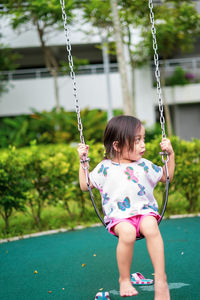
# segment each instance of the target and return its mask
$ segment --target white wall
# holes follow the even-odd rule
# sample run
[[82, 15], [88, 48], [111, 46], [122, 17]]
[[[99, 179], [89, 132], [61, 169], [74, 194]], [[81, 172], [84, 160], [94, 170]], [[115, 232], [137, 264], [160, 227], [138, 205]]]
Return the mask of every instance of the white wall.
[[[2, 95], [0, 101], [0, 115], [3, 116], [8, 115], [27, 114], [31, 112], [31, 108], [34, 108], [39, 111], [46, 110], [48, 111], [55, 107], [54, 88], [53, 80], [50, 76], [50, 78], [37, 79], [17, 80], [11, 82], [12, 87], [9, 92]], [[107, 95], [105, 75], [103, 74], [98, 74], [94, 75], [81, 75], [77, 77], [78, 96], [81, 108], [87, 107], [91, 108], [98, 108], [107, 109]], [[60, 104], [67, 110], [74, 110], [74, 100], [72, 82], [71, 78], [66, 76], [67, 77], [59, 77], [58, 81], [60, 98]], [[120, 85], [119, 73], [113, 73], [110, 75], [113, 103], [113, 108], [122, 108], [122, 99]]]
[[[179, 104], [200, 103], [200, 84], [190, 84], [189, 85], [170, 87], [165, 87], [164, 91], [163, 91], [168, 104], [173, 104], [171, 105], [178, 104]], [[155, 99], [155, 103], [154, 101], [155, 105], [157, 101], [156, 90], [157, 89], [154, 89]]]
[[[46, 110], [48, 111], [55, 107], [54, 86], [52, 77], [39, 79], [15, 80], [10, 82], [12, 85], [8, 93], [1, 95], [0, 102], [0, 116], [5, 116], [23, 114], [29, 114], [32, 107], [38, 111]], [[91, 109], [98, 108], [108, 110], [106, 78], [104, 74], [91, 74], [89, 75], [81, 75], [77, 76], [78, 97], [79, 99], [81, 109], [87, 107]], [[146, 70], [139, 70], [135, 72], [136, 88], [136, 108], [137, 116], [149, 126], [153, 125], [155, 121], [153, 98], [153, 92], [150, 83], [150, 70], [144, 69]], [[58, 79], [59, 86], [60, 104], [67, 110], [74, 110], [74, 101], [72, 81], [70, 77], [65, 76]], [[121, 89], [121, 85], [119, 73], [110, 73], [110, 79], [112, 102], [113, 108], [123, 109], [123, 103]]]
[[[12, 85], [8, 93], [2, 94], [0, 98], [0, 116], [24, 114], [29, 114], [32, 107], [38, 111], [46, 110], [48, 111], [55, 107], [54, 86], [53, 79], [51, 78], [15, 80], [10, 82]], [[155, 106], [158, 105], [158, 100], [155, 88], [152, 88], [151, 70], [147, 67], [146, 67], [135, 70], [135, 91], [136, 109], [137, 117], [146, 123], [149, 127], [153, 125], [155, 121]], [[79, 99], [81, 109], [87, 107], [91, 109], [98, 108], [108, 110], [107, 95], [106, 78], [104, 74], [91, 74], [89, 75], [81, 75], [77, 76], [78, 97]], [[200, 84], [193, 84], [180, 87], [165, 87], [165, 95], [168, 104], [179, 104], [200, 103]], [[58, 79], [59, 84], [60, 104], [67, 110], [74, 110], [74, 100], [72, 82], [71, 77], [65, 76]], [[121, 85], [119, 73], [110, 73], [110, 79], [112, 100], [113, 108], [123, 108], [123, 103], [121, 89]]]

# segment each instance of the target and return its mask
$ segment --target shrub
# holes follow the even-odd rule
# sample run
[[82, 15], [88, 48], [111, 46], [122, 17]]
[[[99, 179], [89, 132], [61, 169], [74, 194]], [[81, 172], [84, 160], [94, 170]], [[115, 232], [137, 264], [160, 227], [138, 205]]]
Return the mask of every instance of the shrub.
[[[11, 145], [18, 147], [16, 148], [27, 146], [34, 140], [39, 144], [45, 145], [50, 144], [60, 144], [78, 142], [80, 140], [77, 122], [77, 117], [75, 112], [67, 112], [62, 109], [58, 114], [54, 108], [51, 112], [35, 112], [31, 115], [22, 115], [14, 117], [5, 117], [0, 119], [0, 148], [5, 148]], [[88, 109], [81, 110], [81, 116], [83, 125], [85, 140], [95, 143], [103, 143], [103, 134], [107, 121], [107, 112], [97, 109], [90, 110]], [[146, 135], [147, 141], [160, 133], [160, 126], [156, 124], [154, 128], [147, 129]], [[113, 115], [118, 115], [123, 112], [120, 110], [115, 110]]]
[[177, 67], [174, 72], [172, 76], [166, 80], [166, 85], [172, 86], [179, 85], [185, 85], [190, 83], [190, 81], [188, 77], [187, 79], [186, 72], [181, 68], [183, 67]]
[[[175, 159], [176, 165], [175, 169], [174, 180], [170, 184], [170, 193], [178, 192], [187, 202], [187, 213], [198, 212], [200, 209], [200, 198], [199, 194], [200, 184], [200, 140], [195, 139], [191, 142], [181, 140], [177, 137], [171, 137], [172, 144], [175, 152]], [[160, 150], [160, 139], [156, 139], [151, 143], [147, 144], [147, 153], [146, 151], [147, 158], [153, 161], [158, 164], [160, 164], [160, 158], [158, 154]], [[160, 190], [163, 192], [164, 188], [164, 185], [159, 185]]]
[[[65, 144], [51, 145], [45, 146], [32, 143], [31, 147], [17, 149], [11, 148], [0, 152], [0, 185], [1, 189], [0, 196], [0, 202], [1, 214], [5, 221], [10, 217], [13, 210], [31, 211], [35, 223], [41, 230], [41, 215], [43, 208], [49, 205], [62, 206], [66, 211], [66, 219], [68, 217], [68, 223], [72, 224], [73, 220], [77, 220], [77, 209], [75, 212], [74, 207], [78, 207], [79, 218], [82, 218], [86, 222], [89, 217], [86, 207], [91, 206], [91, 202], [88, 193], [82, 193], [79, 187], [78, 177], [79, 161], [76, 148]], [[198, 212], [200, 208], [200, 199], [199, 195], [200, 183], [200, 140], [195, 140], [188, 142], [181, 140], [176, 137], [172, 137], [172, 144], [174, 148], [176, 164], [174, 180], [170, 185], [170, 193], [169, 210], [170, 214], [186, 212]], [[160, 148], [160, 138], [157, 138], [146, 144], [146, 150], [145, 157], [158, 165], [162, 165], [161, 159], [159, 154]], [[102, 144], [90, 144], [89, 158], [91, 159], [90, 166], [91, 171], [103, 157], [104, 151]], [[101, 202], [99, 192], [94, 190], [95, 203], [100, 210]], [[165, 185], [160, 183], [156, 191], [156, 195], [161, 199], [160, 195], [163, 193]]]
[[9, 230], [9, 219], [12, 214], [14, 209], [24, 211], [25, 209], [26, 195], [26, 191], [28, 191], [30, 187], [29, 183], [26, 179], [25, 174], [25, 168], [26, 164], [25, 162], [26, 158], [20, 153], [18, 156], [14, 147], [10, 147], [6, 153], [2, 153], [0, 157], [0, 214], [4, 220], [5, 224], [5, 230], [7, 234]]

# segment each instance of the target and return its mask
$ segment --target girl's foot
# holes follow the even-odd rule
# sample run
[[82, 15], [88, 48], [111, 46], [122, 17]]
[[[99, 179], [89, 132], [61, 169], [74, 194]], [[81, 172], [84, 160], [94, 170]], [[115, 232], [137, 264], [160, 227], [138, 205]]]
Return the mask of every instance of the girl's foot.
[[168, 285], [166, 280], [155, 280], [155, 296], [154, 300], [170, 300], [170, 295]]
[[130, 281], [131, 280], [126, 279], [124, 280], [119, 280], [120, 288], [120, 295], [121, 297], [136, 296], [138, 294], [137, 290], [133, 287]]

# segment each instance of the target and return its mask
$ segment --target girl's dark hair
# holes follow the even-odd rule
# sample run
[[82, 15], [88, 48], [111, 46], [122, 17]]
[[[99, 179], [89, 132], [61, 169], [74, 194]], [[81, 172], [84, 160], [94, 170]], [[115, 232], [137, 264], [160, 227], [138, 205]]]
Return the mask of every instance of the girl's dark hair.
[[128, 146], [129, 149], [132, 150], [134, 149], [134, 142], [137, 131], [141, 128], [141, 121], [136, 118], [131, 116], [121, 115], [119, 116], [113, 117], [107, 124], [106, 128], [104, 132], [104, 144], [106, 152], [105, 157], [105, 158], [109, 158], [116, 157], [118, 153], [115, 150], [113, 146], [113, 142], [118, 142], [117, 146], [120, 152], [123, 150], [124, 146]]

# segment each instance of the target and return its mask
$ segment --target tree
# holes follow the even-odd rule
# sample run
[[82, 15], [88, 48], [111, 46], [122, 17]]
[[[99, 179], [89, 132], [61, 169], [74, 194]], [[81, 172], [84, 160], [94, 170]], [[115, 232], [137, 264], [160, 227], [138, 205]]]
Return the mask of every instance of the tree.
[[139, 0], [131, 1], [133, 0], [121, 0], [119, 1], [118, 2], [118, 9], [120, 18], [121, 28], [121, 32], [123, 39], [123, 43], [127, 46], [129, 59], [129, 63], [131, 67], [131, 85], [133, 104], [133, 111], [134, 115], [136, 115], [135, 92], [135, 73], [134, 73], [137, 63], [136, 59], [135, 58], [132, 54], [132, 50], [136, 41], [136, 39], [134, 33], [133, 33], [135, 28], [139, 28], [144, 25], [149, 16], [149, 9], [147, 3], [145, 5], [143, 1]]
[[[83, 18], [85, 22], [90, 22], [93, 26], [93, 27], [98, 29], [98, 33], [101, 37], [101, 41], [113, 41], [113, 36], [115, 36], [114, 40], [116, 44], [116, 51], [120, 74], [122, 86], [122, 92], [124, 112], [127, 114], [133, 114], [133, 99], [131, 99], [129, 92], [128, 82], [127, 77], [123, 47], [122, 37], [120, 33], [120, 24], [118, 18], [118, 10], [117, 12], [115, 2], [114, 7], [110, 5], [110, 0], [101, 1], [97, 0], [91, 0], [87, 1], [83, 1], [79, 7], [83, 12]], [[108, 47], [109, 49], [109, 42]]]
[[133, 112], [133, 105], [132, 100], [130, 96], [129, 89], [127, 72], [126, 63], [124, 52], [124, 48], [120, 23], [119, 14], [117, 6], [117, 1], [115, 0], [110, 0], [112, 11], [112, 17], [114, 29], [116, 45], [118, 62], [119, 66], [119, 69], [121, 77], [121, 83], [123, 95], [124, 109], [124, 113], [127, 114], [134, 114], [135, 116], [135, 108]]
[[2, 153], [0, 161], [0, 213], [5, 223], [5, 232], [8, 233], [9, 231], [9, 219], [13, 212], [13, 210], [18, 210], [23, 211], [25, 210], [26, 196], [26, 191], [30, 188], [29, 181], [27, 181], [24, 175], [24, 169], [26, 164], [26, 160], [22, 155], [19, 159], [19, 154], [17, 155], [14, 147], [8, 150], [7, 153]]
[[[45, 64], [49, 71], [53, 77], [54, 81], [54, 87], [56, 104], [57, 112], [61, 111], [60, 110], [58, 81], [57, 80], [59, 67], [59, 63], [56, 58], [52, 49], [52, 47], [48, 46], [46, 40], [49, 33], [53, 30], [58, 29], [62, 26], [63, 29], [63, 26], [60, 3], [56, 0], [26, 0], [28, 1], [20, 0], [16, 1], [10, 0], [3, 0], [2, 2], [5, 9], [1, 11], [1, 14], [8, 15], [11, 19], [11, 24], [14, 29], [20, 28], [22, 24], [23, 25], [27, 25], [35, 28], [37, 31], [40, 43], [44, 56]], [[74, 5], [73, 0], [68, 0], [67, 2], [66, 9], [68, 13], [69, 21], [72, 17], [71, 11]]]
[[[13, 53], [10, 48], [9, 48], [2, 44], [0, 44], [0, 72], [6, 71], [10, 70], [9, 71], [16, 69], [18, 65], [17, 65], [16, 61], [19, 57], [20, 56], [16, 53]], [[9, 86], [8, 79], [3, 73], [0, 73], [0, 95], [8, 90]]]
[[[157, 33], [156, 37], [158, 46], [158, 50], [159, 58], [162, 58], [163, 62], [161, 70], [161, 83], [163, 90], [163, 98], [167, 123], [168, 133], [170, 137], [172, 134], [172, 128], [170, 115], [169, 110], [167, 103], [167, 99], [165, 99], [164, 87], [165, 85], [165, 65], [166, 59], [171, 59], [175, 54], [181, 53], [192, 52], [195, 40], [199, 35], [200, 31], [200, 16], [197, 11], [193, 2], [189, 1], [169, 1], [163, 1], [161, 6], [156, 7], [156, 11], [155, 15], [156, 21], [156, 29]], [[152, 46], [152, 36], [149, 27], [141, 26], [141, 34], [142, 40], [137, 46], [137, 50], [134, 54], [140, 61], [147, 61], [151, 56], [152, 58], [154, 54]]]
[[70, 159], [75, 162], [77, 159], [76, 153], [69, 147], [68, 153], [64, 153], [62, 144], [61, 146], [55, 147], [52, 145], [48, 147], [37, 146], [34, 140], [26, 154], [26, 149], [22, 149], [29, 158], [29, 163], [24, 171], [27, 179], [33, 186], [26, 192], [27, 202], [28, 202], [35, 225], [39, 228], [41, 227], [41, 215], [43, 209], [47, 203], [56, 204], [60, 201], [64, 201], [64, 206], [67, 210], [70, 216], [72, 214], [69, 208], [68, 201], [71, 201], [66, 196], [69, 187], [75, 182], [76, 178], [77, 170], [73, 169], [78, 165], [74, 163], [73, 168], [70, 168]]

